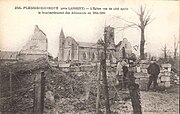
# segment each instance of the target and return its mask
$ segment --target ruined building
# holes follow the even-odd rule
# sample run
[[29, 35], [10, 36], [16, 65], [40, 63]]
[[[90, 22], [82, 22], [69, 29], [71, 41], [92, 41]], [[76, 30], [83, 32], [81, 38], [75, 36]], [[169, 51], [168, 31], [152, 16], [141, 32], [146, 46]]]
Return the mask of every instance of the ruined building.
[[27, 42], [25, 46], [23, 46], [19, 53], [19, 60], [33, 60], [43, 57], [47, 57], [48, 55], [48, 41], [45, 33], [36, 25], [34, 31], [34, 32], [31, 37], [29, 41]]
[[35, 60], [42, 57], [48, 57], [49, 55], [48, 50], [47, 52], [48, 48], [48, 41], [45, 33], [36, 25], [34, 31], [34, 32], [30, 38], [30, 40], [24, 45], [20, 51], [13, 52], [11, 51], [0, 51], [0, 62], [3, 63], [15, 63], [19, 61], [28, 61]]
[[[102, 46], [98, 45], [97, 43], [81, 42], [76, 41], [74, 38], [69, 36], [65, 37], [63, 30], [62, 28], [59, 37], [59, 46], [58, 61], [63, 62], [77, 61], [80, 62], [95, 62], [99, 60], [100, 58], [100, 52], [104, 51], [103, 50]], [[116, 60], [123, 57], [127, 57], [132, 53], [131, 49], [131, 45], [126, 38], [125, 38], [116, 45], [114, 39], [114, 28], [113, 28], [109, 26], [107, 27], [105, 27], [106, 35], [107, 35], [107, 39], [110, 43], [107, 49], [107, 59], [111, 62], [116, 62]]]

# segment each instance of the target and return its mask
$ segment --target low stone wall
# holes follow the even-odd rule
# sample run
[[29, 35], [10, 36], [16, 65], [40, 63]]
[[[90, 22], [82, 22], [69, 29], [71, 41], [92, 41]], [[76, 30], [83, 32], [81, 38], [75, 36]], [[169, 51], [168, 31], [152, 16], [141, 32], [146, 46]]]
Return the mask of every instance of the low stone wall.
[[164, 83], [165, 88], [166, 87], [170, 87], [171, 81], [170, 77], [171, 77], [172, 74], [171, 69], [171, 64], [163, 64], [162, 63], [161, 68], [159, 76], [159, 79], [160, 83]]

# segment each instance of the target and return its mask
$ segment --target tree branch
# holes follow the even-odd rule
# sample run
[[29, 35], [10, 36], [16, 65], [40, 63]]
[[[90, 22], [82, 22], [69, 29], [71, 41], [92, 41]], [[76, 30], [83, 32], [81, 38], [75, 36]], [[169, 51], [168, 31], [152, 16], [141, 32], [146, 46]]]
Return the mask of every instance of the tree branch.
[[117, 31], [122, 31], [129, 28], [135, 28], [139, 27], [133, 24], [130, 25], [127, 25], [123, 27], [117, 27], [114, 29], [120, 29]]
[[133, 22], [129, 21], [128, 21], [124, 19], [119, 16], [112, 16], [115, 17], [128, 23], [129, 23], [133, 24], [137, 26], [139, 25]]

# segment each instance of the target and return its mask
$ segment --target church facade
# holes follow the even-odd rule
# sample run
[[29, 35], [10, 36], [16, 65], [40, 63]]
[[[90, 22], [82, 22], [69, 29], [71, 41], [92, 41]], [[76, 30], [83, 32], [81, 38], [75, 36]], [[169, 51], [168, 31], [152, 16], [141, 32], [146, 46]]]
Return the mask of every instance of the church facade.
[[[65, 35], [63, 31], [63, 29], [62, 28], [59, 37], [59, 46], [58, 61], [63, 62], [96, 62], [100, 60], [100, 54], [103, 50], [103, 47], [97, 44], [98, 43], [80, 42], [76, 41], [73, 37], [69, 36], [65, 37]], [[109, 26], [107, 27], [105, 27], [105, 28], [107, 39], [110, 43], [108, 47], [107, 48], [107, 60], [111, 62], [116, 62], [116, 60], [123, 57], [123, 56], [127, 56], [131, 54], [132, 53], [131, 49], [131, 45], [126, 38], [125, 38], [116, 45], [114, 39], [114, 28]], [[122, 54], [124, 53], [125, 55]]]

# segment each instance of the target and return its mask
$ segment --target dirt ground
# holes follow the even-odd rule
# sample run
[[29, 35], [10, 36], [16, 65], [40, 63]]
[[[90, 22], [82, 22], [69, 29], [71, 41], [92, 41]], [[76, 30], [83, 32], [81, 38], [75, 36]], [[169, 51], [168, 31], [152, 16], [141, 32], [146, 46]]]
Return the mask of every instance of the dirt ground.
[[[155, 91], [157, 92], [151, 91], [141, 91], [141, 103], [143, 114], [149, 113], [152, 114], [179, 114], [179, 85], [174, 85], [164, 91]], [[128, 107], [127, 110], [131, 112], [132, 112], [132, 110], [131, 101], [129, 100], [124, 104]]]
[[[142, 110], [143, 114], [179, 114], [179, 85], [171, 85], [171, 87], [169, 88], [163, 88], [159, 87], [158, 91], [149, 90], [151, 91], [146, 91], [147, 81], [148, 83], [148, 78], [144, 78], [138, 82], [140, 85], [140, 93]], [[58, 100], [57, 100], [54, 108], [46, 111], [46, 114], [95, 114], [95, 99], [97, 98], [94, 98], [87, 102], [88, 101], [82, 101], [78, 99], [62, 98]], [[130, 91], [126, 90], [124, 94], [120, 93], [123, 91], [119, 91], [121, 96], [123, 95], [127, 97], [126, 100], [114, 100], [114, 101], [111, 105], [111, 110], [113, 113], [111, 114], [132, 114], [132, 106], [131, 102], [130, 97], [128, 99], [129, 94], [127, 93]], [[105, 110], [104, 107], [101, 107], [102, 114], [103, 114], [104, 110]]]
[[177, 85], [173, 85], [173, 86], [169, 88], [164, 91], [158, 92], [141, 92], [142, 106], [142, 110], [145, 112], [149, 112], [166, 113], [173, 113], [178, 114], [179, 112], [179, 86]]
[[[141, 102], [142, 110], [143, 114], [179, 114], [179, 85], [174, 85], [169, 88], [165, 90], [161, 91], [157, 91], [155, 92], [151, 90], [149, 91], [140, 91], [141, 97]], [[95, 114], [95, 110], [95, 109], [84, 108], [84, 109], [77, 111], [75, 107], [73, 104], [79, 101], [72, 101], [74, 102], [69, 102], [70, 106], [69, 104], [68, 107], [60, 107], [57, 105], [56, 104], [56, 108], [53, 109], [53, 112], [51, 109], [51, 113], [48, 114], [52, 114], [91, 114]], [[132, 110], [131, 100], [129, 99], [126, 101], [115, 101], [115, 102], [111, 107], [112, 114], [132, 114]], [[61, 108], [68, 108], [66, 109], [70, 111], [64, 112], [62, 112]], [[62, 101], [63, 103], [62, 99], [58, 104], [62, 106]], [[101, 109], [102, 112], [104, 112], [104, 109]], [[67, 103], [67, 99], [63, 99], [66, 101]], [[93, 109], [94, 111], [92, 111]]]

